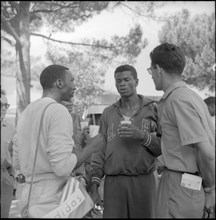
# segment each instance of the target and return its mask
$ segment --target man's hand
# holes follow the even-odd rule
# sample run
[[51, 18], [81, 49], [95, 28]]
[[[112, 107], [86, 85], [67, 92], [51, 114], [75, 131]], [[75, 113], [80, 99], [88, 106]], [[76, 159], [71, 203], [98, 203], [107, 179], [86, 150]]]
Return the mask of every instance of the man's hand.
[[203, 217], [206, 218], [215, 218], [215, 189], [213, 189], [213, 190], [209, 192], [205, 192], [205, 201], [204, 212]]
[[150, 125], [150, 132], [152, 133], [157, 132], [157, 125], [155, 121], [151, 120]]
[[136, 125], [130, 124], [120, 124], [119, 126], [118, 133], [121, 138], [131, 138], [141, 140], [143, 139], [143, 132], [144, 134], [143, 130], [140, 129], [135, 126]]
[[103, 204], [101, 200], [100, 196], [98, 192], [98, 188], [97, 184], [92, 184], [90, 187], [90, 188], [89, 192], [91, 197], [93, 201], [96, 206], [100, 206], [103, 210], [103, 207], [104, 209]]
[[87, 126], [83, 128], [81, 132], [82, 132], [83, 139], [84, 137], [86, 139], [87, 135], [89, 135], [89, 126]]

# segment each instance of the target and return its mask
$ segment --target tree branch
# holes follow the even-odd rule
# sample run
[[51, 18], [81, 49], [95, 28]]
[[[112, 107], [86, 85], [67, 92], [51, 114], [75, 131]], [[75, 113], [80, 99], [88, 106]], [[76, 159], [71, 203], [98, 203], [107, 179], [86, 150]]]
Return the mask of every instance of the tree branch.
[[30, 35], [41, 37], [55, 42], [69, 44], [74, 45], [87, 46], [94, 47], [98, 47], [107, 49], [111, 49], [115, 47], [104, 46], [102, 45], [97, 45], [82, 43], [77, 43], [65, 41], [57, 40], [46, 36], [41, 34], [34, 33], [30, 33]]
[[3, 24], [4, 24], [6, 28], [8, 33], [13, 36], [16, 41], [17, 45], [20, 46], [21, 46], [21, 43], [19, 37], [9, 22], [5, 17], [5, 16], [1, 14], [1, 22], [3, 22]]
[[165, 17], [160, 17], [149, 15], [145, 15], [141, 13], [136, 11], [130, 7], [120, 2], [120, 6], [121, 5], [127, 8], [137, 14], [144, 17], [147, 17], [160, 20], [162, 21], [166, 21], [172, 18], [172, 19], [176, 17], [175, 16]]
[[16, 46], [15, 45], [12, 40], [11, 40], [8, 38], [4, 36], [1, 36], [1, 39], [4, 40], [12, 46]]
[[59, 5], [56, 5], [60, 8], [52, 9], [40, 9], [32, 11], [31, 13], [35, 13], [33, 14], [38, 13], [54, 13], [65, 8], [73, 8], [71, 7], [75, 8], [79, 5], [74, 5], [71, 3], [69, 3], [69, 4], [65, 6], [57, 4]]

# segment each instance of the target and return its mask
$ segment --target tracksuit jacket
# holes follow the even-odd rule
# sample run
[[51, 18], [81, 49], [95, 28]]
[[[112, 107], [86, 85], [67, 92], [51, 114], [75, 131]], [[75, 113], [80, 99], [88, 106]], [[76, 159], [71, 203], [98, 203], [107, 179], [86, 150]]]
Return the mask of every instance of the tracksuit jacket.
[[[105, 175], [124, 175], [133, 176], [146, 174], [151, 173], [155, 170], [156, 166], [156, 160], [155, 158], [161, 154], [160, 142], [160, 138], [158, 134], [157, 134], [158, 130], [150, 135], [151, 139], [147, 147], [140, 141], [134, 139], [122, 138], [118, 135], [117, 130], [119, 127], [120, 121], [124, 119], [122, 115], [119, 110], [121, 99], [118, 100], [118, 101], [105, 109], [101, 117], [99, 133], [104, 134], [106, 144], [102, 150], [92, 155], [92, 159], [91, 163], [92, 167], [91, 176], [91, 183], [96, 182], [94, 183], [100, 184], [100, 180]], [[147, 98], [141, 95], [137, 95], [141, 100], [141, 107], [137, 113], [131, 117], [132, 124], [133, 124], [144, 131], [150, 132], [150, 126], [152, 122], [158, 124], [157, 107], [155, 101]]]

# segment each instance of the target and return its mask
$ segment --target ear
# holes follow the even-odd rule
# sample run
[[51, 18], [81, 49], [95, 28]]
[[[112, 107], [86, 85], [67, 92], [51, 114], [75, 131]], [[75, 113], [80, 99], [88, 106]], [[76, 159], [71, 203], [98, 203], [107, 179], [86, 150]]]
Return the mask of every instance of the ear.
[[163, 68], [156, 64], [156, 65], [158, 72], [162, 73], [166, 73], [166, 72]]
[[157, 63], [156, 66], [157, 71], [160, 71], [161, 69], [159, 65]]
[[138, 85], [139, 81], [138, 77], [135, 81], [136, 83], [136, 88]]
[[56, 84], [56, 85], [58, 88], [62, 88], [63, 86], [63, 81], [61, 79], [57, 79]]
[[156, 64], [157, 74], [156, 72], [157, 76], [158, 78], [164, 70], [163, 71], [163, 67], [162, 69], [158, 64]]

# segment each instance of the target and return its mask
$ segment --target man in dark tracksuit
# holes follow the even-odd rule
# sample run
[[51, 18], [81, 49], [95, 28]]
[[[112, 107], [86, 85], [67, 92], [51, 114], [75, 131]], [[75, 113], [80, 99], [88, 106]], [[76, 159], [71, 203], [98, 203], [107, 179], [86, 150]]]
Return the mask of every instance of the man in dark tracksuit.
[[121, 96], [120, 100], [105, 109], [101, 117], [100, 129], [99, 132], [105, 135], [106, 144], [102, 151], [93, 154], [91, 163], [92, 171], [90, 193], [95, 203], [100, 204], [99, 196], [97, 190], [101, 180], [105, 174], [104, 193], [104, 207], [103, 218], [150, 218], [154, 217], [156, 191], [156, 187], [154, 173], [156, 166], [156, 157], [161, 154], [160, 143], [160, 138], [157, 132], [157, 109], [154, 101], [146, 98], [136, 93], [136, 88], [138, 84], [137, 74], [135, 68], [129, 65], [122, 65], [115, 70], [115, 76], [116, 88]]

